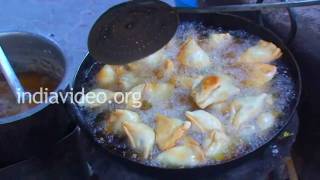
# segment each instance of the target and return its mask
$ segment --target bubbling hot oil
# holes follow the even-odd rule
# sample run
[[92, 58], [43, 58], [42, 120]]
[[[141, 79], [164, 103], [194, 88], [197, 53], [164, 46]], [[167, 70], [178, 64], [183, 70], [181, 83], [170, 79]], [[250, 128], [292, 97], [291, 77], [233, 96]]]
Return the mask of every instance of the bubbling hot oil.
[[[297, 94], [293, 91], [294, 83], [285, 69], [285, 65], [279, 58], [275, 63], [279, 71], [268, 87], [262, 90], [244, 87], [240, 84], [246, 77], [245, 71], [229, 65], [236, 62], [240, 55], [248, 48], [256, 44], [260, 38], [249, 34], [241, 30], [235, 31], [224, 31], [220, 28], [212, 29], [205, 29], [201, 24], [191, 23], [186, 23], [180, 25], [175, 36], [167, 46], [165, 53], [166, 57], [174, 62], [175, 67], [174, 74], [182, 76], [191, 76], [195, 77], [215, 74], [218, 72], [228, 75], [233, 78], [233, 82], [241, 89], [241, 93], [233, 98], [253, 95], [257, 95], [263, 93], [272, 94], [274, 98], [274, 102], [273, 107], [264, 111], [273, 111], [281, 113], [287, 107], [290, 100]], [[180, 87], [176, 87], [172, 98], [168, 101], [164, 101], [153, 105], [150, 109], [146, 110], [134, 109], [140, 116], [144, 123], [148, 124], [150, 127], [155, 128], [155, 115], [160, 114], [170, 117], [177, 118], [182, 120], [186, 120], [185, 111], [195, 110], [190, 99], [191, 90]], [[231, 159], [235, 157], [241, 156], [259, 147], [272, 137], [282, 122], [278, 121], [271, 128], [264, 132], [254, 131], [250, 134], [250, 127], [244, 131], [249, 133], [249, 135], [239, 133], [239, 131], [235, 130], [231, 124], [228, 116], [216, 111], [212, 109], [208, 109], [207, 111], [218, 117], [225, 127], [227, 134], [237, 143], [234, 150], [230, 156]], [[189, 37], [197, 39], [200, 45], [206, 52], [209, 56], [213, 64], [200, 70], [190, 68], [186, 70], [181, 70], [180, 65], [176, 57], [179, 52], [181, 44]], [[203, 41], [209, 33], [228, 32], [237, 40], [227, 47], [216, 47], [214, 50], [208, 51]], [[155, 159], [160, 152], [155, 144], [151, 159], [141, 162], [153, 166], [161, 166]], [[203, 141], [204, 135], [198, 132], [192, 127], [188, 134], [200, 143]], [[101, 122], [96, 126], [96, 131], [104, 131], [101, 127], [105, 123]], [[216, 161], [208, 160], [205, 164], [216, 164], [221, 163]], [[157, 82], [168, 82], [167, 78], [162, 80], [157, 80]], [[104, 138], [99, 137], [101, 142], [105, 142]], [[151, 78], [146, 82], [155, 80]], [[251, 124], [256, 127], [255, 123]]]

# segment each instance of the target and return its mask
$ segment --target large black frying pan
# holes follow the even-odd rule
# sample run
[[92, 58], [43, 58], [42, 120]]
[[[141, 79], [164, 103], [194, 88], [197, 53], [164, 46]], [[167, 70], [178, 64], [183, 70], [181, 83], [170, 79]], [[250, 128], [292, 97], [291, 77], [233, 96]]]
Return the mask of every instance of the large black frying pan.
[[[119, 157], [119, 161], [123, 162], [128, 165], [140, 167], [136, 169], [143, 169], [144, 173], [148, 169], [154, 172], [164, 171], [167, 172], [182, 172], [186, 173], [207, 170], [210, 172], [233, 165], [254, 153], [260, 148], [266, 147], [266, 144], [270, 143], [274, 139], [275, 139], [292, 118], [296, 110], [299, 101], [301, 90], [301, 79], [299, 69], [295, 59], [284, 43], [273, 33], [267, 29], [260, 26], [250, 21], [237, 16], [228, 14], [204, 13], [196, 13], [188, 11], [190, 12], [179, 12], [180, 22], [199, 22], [204, 25], [202, 26], [216, 28], [221, 27], [226, 30], [243, 30], [251, 34], [256, 35], [263, 39], [274, 43], [283, 50], [283, 57], [280, 59], [286, 68], [287, 74], [294, 80], [294, 91], [296, 95], [291, 99], [279, 120], [281, 125], [276, 132], [272, 134], [266, 143], [257, 148], [252, 150], [241, 156], [218, 165], [210, 165], [206, 166], [182, 169], [166, 169], [145, 165], [140, 162], [125, 155], [124, 150], [120, 149], [109, 143], [100, 143], [100, 142], [92, 128], [92, 124], [88, 123], [93, 117], [88, 116], [87, 113], [78, 108], [78, 106], [70, 104], [69, 108], [83, 131], [90, 136], [93, 141], [107, 152]], [[76, 92], [85, 84], [92, 79], [92, 78], [102, 65], [96, 62], [89, 54], [85, 59], [74, 81], [73, 87]], [[283, 71], [283, 68], [278, 70]]]

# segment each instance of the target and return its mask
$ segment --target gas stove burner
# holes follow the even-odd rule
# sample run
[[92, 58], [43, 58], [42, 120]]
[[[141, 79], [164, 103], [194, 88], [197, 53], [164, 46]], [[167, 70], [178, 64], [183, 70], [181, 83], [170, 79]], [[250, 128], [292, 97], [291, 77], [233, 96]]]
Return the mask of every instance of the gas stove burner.
[[91, 30], [88, 41], [89, 53], [97, 60], [109, 64], [123, 64], [143, 58], [155, 52], [160, 49], [166, 44], [168, 43], [175, 33], [178, 25], [178, 16], [176, 10], [165, 3], [153, 0], [140, 0], [138, 1], [131, 1], [112, 7], [99, 18]]

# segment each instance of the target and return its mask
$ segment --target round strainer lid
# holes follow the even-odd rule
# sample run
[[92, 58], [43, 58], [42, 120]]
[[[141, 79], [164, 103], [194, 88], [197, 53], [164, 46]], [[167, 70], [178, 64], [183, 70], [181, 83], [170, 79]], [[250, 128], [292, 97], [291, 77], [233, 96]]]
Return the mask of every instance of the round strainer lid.
[[127, 2], [112, 7], [101, 16], [99, 18], [93, 26], [89, 35], [88, 46], [90, 55], [96, 60], [108, 64], [125, 64], [133, 61], [138, 60], [151, 54], [162, 48], [166, 44], [168, 43], [175, 33], [178, 25], [178, 16], [176, 10], [165, 3], [157, 0], [138, 0]]

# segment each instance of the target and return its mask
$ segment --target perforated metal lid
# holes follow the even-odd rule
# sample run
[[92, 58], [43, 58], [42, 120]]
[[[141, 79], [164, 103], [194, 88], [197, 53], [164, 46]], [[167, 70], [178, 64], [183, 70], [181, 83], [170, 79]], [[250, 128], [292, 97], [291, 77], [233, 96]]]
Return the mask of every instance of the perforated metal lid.
[[111, 8], [102, 15], [99, 18], [94, 25], [89, 35], [88, 44], [89, 52], [94, 59], [109, 64], [125, 64], [133, 61], [138, 60], [151, 54], [162, 48], [166, 44], [168, 43], [175, 33], [178, 25], [178, 16], [176, 10], [164, 2], [152, 0], [139, 0], [137, 1], [131, 1], [117, 5]]

